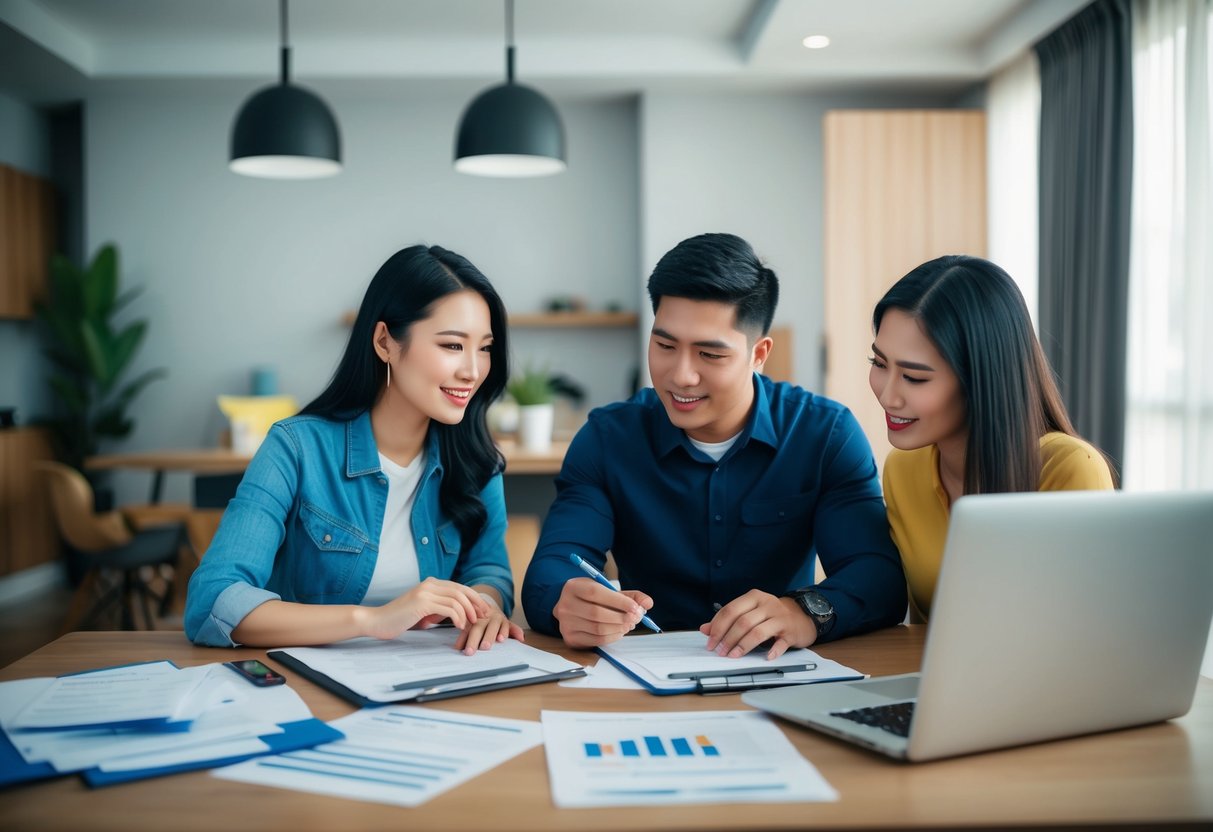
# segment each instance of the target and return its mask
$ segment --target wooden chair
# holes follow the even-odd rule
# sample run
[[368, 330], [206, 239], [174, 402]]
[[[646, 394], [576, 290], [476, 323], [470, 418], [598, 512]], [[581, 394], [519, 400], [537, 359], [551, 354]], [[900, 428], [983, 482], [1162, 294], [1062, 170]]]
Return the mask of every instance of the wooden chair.
[[514, 610], [511, 620], [523, 627], [527, 626], [521, 603], [521, 590], [524, 576], [539, 539], [541, 523], [538, 516], [526, 514], [510, 514], [507, 518], [507, 528], [505, 541], [515, 588], [514, 597]]
[[121, 511], [96, 513], [92, 488], [81, 473], [57, 462], [40, 462], [35, 467], [48, 486], [52, 508], [60, 535], [67, 544], [89, 559], [89, 568], [71, 600], [62, 633], [86, 627], [116, 606], [120, 612], [121, 628], [136, 629], [136, 598], [148, 629], [155, 627], [151, 603], [155, 602], [161, 615], [165, 613], [172, 589], [170, 577], [163, 591], [158, 591], [149, 580], [161, 574], [155, 568], [176, 563], [184, 535], [180, 508], [159, 507], [139, 521], [140, 529], [132, 529]]

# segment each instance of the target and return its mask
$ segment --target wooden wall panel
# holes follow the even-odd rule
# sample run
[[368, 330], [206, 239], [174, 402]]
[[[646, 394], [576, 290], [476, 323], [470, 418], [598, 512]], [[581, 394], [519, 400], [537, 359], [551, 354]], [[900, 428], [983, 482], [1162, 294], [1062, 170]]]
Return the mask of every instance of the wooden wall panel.
[[915, 266], [945, 253], [986, 254], [985, 114], [979, 111], [833, 111], [825, 117], [825, 282], [826, 394], [851, 408], [867, 433], [879, 465], [889, 451], [883, 413], [868, 385], [868, 359], [872, 339], [871, 314], [876, 302], [893, 283]]
[[0, 430], [0, 575], [10, 574], [59, 559], [59, 540], [46, 488], [33, 468], [36, 461], [53, 459], [49, 436], [44, 430], [35, 428], [13, 428]]
[[33, 303], [42, 293], [54, 244], [54, 192], [50, 182], [0, 164], [0, 318], [30, 319], [33, 315]]

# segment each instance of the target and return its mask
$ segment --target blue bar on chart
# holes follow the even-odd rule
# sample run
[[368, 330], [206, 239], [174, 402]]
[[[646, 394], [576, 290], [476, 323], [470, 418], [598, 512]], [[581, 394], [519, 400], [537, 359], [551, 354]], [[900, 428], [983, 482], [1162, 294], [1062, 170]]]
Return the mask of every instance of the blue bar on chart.
[[643, 738], [650, 756], [657, 757], [663, 757], [668, 755], [660, 737], [652, 736], [647, 736]]
[[585, 753], [587, 757], [596, 758], [602, 756], [602, 750], [599, 744], [595, 743], [584, 743]]
[[705, 756], [720, 756], [719, 750], [713, 745], [707, 736], [703, 735], [698, 735], [695, 739]]
[[624, 740], [620, 742], [621, 753], [625, 757], [639, 757], [640, 755], [639, 751], [635, 742], [631, 740]]
[[691, 746], [685, 738], [680, 737], [672, 738], [671, 743], [677, 756], [694, 756]]

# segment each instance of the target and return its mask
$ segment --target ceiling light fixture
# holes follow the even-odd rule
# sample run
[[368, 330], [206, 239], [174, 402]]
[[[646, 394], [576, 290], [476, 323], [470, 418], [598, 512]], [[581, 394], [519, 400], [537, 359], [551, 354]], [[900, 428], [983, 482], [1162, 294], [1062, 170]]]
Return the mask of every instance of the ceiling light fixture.
[[244, 102], [233, 125], [230, 143], [230, 170], [240, 174], [264, 178], [300, 179], [330, 176], [342, 171], [340, 132], [335, 118], [323, 100], [313, 93], [290, 83], [290, 48], [288, 40], [287, 0], [279, 0], [280, 33], [280, 82], [257, 91]]
[[460, 120], [456, 136], [454, 166], [456, 171], [474, 175], [504, 177], [546, 176], [566, 171], [564, 128], [553, 104], [532, 88], [516, 83], [514, 79], [515, 52], [513, 30], [513, 0], [506, 0], [506, 81], [482, 92], [467, 106]]
[[830, 37], [823, 35], [811, 35], [804, 38], [802, 42], [805, 47], [811, 49], [822, 49], [830, 46]]

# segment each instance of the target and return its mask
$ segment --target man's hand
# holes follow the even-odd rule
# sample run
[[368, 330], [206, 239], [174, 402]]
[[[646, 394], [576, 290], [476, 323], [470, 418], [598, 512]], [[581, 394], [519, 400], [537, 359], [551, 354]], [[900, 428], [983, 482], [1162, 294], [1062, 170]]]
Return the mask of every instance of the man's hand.
[[564, 642], [570, 647], [585, 648], [598, 646], [616, 641], [636, 626], [645, 612], [653, 607], [653, 599], [638, 590], [614, 591], [589, 578], [572, 578], [564, 584], [560, 597], [553, 609], [553, 615], [557, 619]]
[[768, 640], [774, 640], [766, 655], [767, 660], [776, 659], [791, 647], [807, 647], [814, 643], [817, 637], [816, 625], [792, 599], [779, 597], [754, 589], [737, 598], [719, 610], [710, 622], [700, 626], [700, 631], [708, 636], [707, 648], [722, 656], [738, 659]]

